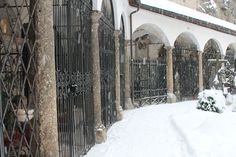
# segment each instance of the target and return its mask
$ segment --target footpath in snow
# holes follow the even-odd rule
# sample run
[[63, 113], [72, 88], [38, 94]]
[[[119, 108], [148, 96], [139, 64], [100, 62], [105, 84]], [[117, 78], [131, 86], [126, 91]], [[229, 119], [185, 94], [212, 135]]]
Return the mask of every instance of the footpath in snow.
[[108, 131], [108, 137], [105, 143], [95, 145], [88, 153], [85, 157], [235, 157], [236, 153], [236, 112], [226, 112], [221, 114], [203, 111], [196, 109], [197, 101], [187, 101], [173, 104], [164, 104], [148, 106], [128, 111], [124, 111], [124, 119], [114, 124]]

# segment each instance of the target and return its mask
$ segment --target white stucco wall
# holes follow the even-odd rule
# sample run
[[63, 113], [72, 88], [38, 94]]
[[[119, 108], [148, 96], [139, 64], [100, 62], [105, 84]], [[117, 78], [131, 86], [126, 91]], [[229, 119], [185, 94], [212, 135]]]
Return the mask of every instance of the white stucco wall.
[[[155, 26], [156, 32], [155, 34], [160, 35], [163, 42], [167, 45], [173, 46], [176, 39], [181, 33], [192, 34], [193, 38], [198, 46], [198, 50], [203, 51], [204, 47], [208, 40], [213, 39], [219, 44], [220, 50], [222, 55], [225, 55], [227, 47], [231, 44], [236, 42], [236, 36], [224, 33], [204, 27], [198, 25], [172, 18], [146, 10], [140, 9], [141, 10], [133, 15], [133, 26], [132, 33], [138, 28], [143, 25], [148, 25]], [[128, 40], [130, 39], [130, 15], [131, 11], [137, 9], [128, 5], [128, 0], [112, 0], [114, 9], [115, 27], [116, 30], [119, 30], [121, 21], [121, 16], [123, 16], [125, 28], [125, 39]], [[93, 0], [93, 5], [94, 3], [93, 10], [101, 10], [102, 0]], [[148, 31], [153, 31], [152, 29]]]
[[221, 48], [221, 52], [224, 56], [226, 50], [230, 43], [234, 43], [236, 42], [236, 38], [235, 36], [216, 31], [208, 28], [197, 25], [183, 21], [172, 18], [144, 10], [140, 10], [138, 13], [134, 14], [133, 19], [133, 31], [143, 24], [150, 23], [155, 25], [159, 27], [165, 35], [167, 38], [171, 46], [173, 46], [176, 39], [181, 33], [186, 32], [191, 33], [196, 39], [198, 43], [195, 44], [199, 45], [199, 51], [203, 51], [204, 47], [208, 40], [213, 39], [215, 39], [220, 44], [219, 47]]

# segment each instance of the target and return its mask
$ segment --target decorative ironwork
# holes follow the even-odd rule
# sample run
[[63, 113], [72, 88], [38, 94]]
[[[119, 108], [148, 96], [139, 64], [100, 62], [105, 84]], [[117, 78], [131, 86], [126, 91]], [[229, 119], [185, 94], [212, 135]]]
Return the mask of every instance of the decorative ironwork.
[[199, 90], [198, 83], [198, 57], [198, 53], [196, 48], [187, 49], [182, 47], [177, 47], [173, 50], [173, 54], [174, 76], [174, 89], [175, 93], [179, 100], [188, 99], [192, 99], [196, 98], [197, 95]]
[[209, 59], [214, 59], [218, 60], [222, 58], [221, 57], [219, 50], [218, 52], [217, 49], [211, 41], [209, 45], [209, 46], [204, 49], [203, 58], [203, 84], [205, 89], [211, 89], [209, 88], [213, 87], [213, 81], [217, 73], [217, 72], [221, 65], [220, 66], [220, 62], [216, 61], [214, 62], [210, 62]]
[[121, 33], [119, 37], [120, 45], [120, 99], [121, 105], [124, 110], [125, 106], [125, 34], [124, 25], [123, 18], [121, 18], [121, 29], [120, 27]]
[[228, 60], [230, 64], [230, 68], [233, 69], [234, 72], [236, 70], [235, 67], [236, 63], [235, 65], [235, 54], [234, 49], [230, 48], [227, 48], [225, 57], [223, 58], [227, 60]]
[[115, 98], [115, 64], [114, 66], [115, 60], [115, 53], [114, 32], [114, 20], [112, 4], [111, 0], [104, 0], [102, 5], [102, 9], [103, 15], [100, 20], [99, 29], [99, 36], [100, 56], [101, 78], [101, 86], [102, 118], [103, 124], [107, 127], [109, 126], [116, 121], [116, 117]]
[[137, 59], [133, 61], [134, 91], [134, 100], [139, 102], [139, 105], [143, 105], [150, 104], [166, 102], [167, 95], [166, 76], [166, 63], [161, 61], [162, 60], [150, 60], [152, 59], [146, 60], [145, 58], [143, 59]]
[[60, 156], [63, 157], [67, 156], [70, 157], [80, 156], [86, 153], [94, 144], [94, 112], [91, 100], [92, 88], [90, 55], [91, 41], [91, 24], [90, 19], [92, 7], [92, 0], [54, 0], [54, 14], [55, 48], [56, 63], [57, 93], [58, 126]]
[[36, 103], [35, 92], [35, 76], [36, 72], [35, 49], [36, 42], [35, 41], [35, 33], [34, 17], [37, 7], [38, 0], [30, 1], [23, 0], [11, 1], [2, 0], [1, 3], [3, 7], [0, 8], [0, 157], [15, 157], [24, 156], [39, 157], [39, 149], [38, 120], [38, 104]]

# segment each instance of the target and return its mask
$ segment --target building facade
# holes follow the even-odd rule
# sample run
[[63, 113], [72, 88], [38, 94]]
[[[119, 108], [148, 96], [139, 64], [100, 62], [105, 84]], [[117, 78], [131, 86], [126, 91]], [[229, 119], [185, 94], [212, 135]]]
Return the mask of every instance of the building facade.
[[187, 100], [196, 98], [198, 92], [211, 87], [211, 82], [220, 63], [219, 61], [225, 57], [233, 64], [235, 59], [235, 41], [236, 29], [234, 24], [210, 17], [206, 19], [201, 19], [202, 13], [189, 14], [188, 9], [182, 8], [183, 13], [179, 12], [176, 7], [172, 10], [166, 6], [176, 6], [172, 3], [157, 3], [146, 0], [137, 1], [117, 0], [22, 0], [17, 1], [11, 0], [2, 0], [0, 4], [0, 52], [1, 56], [0, 73], [0, 157], [13, 156], [51, 157], [82, 156], [96, 143], [100, 143], [106, 141], [106, 131], [114, 123], [122, 119], [122, 111], [143, 105]]

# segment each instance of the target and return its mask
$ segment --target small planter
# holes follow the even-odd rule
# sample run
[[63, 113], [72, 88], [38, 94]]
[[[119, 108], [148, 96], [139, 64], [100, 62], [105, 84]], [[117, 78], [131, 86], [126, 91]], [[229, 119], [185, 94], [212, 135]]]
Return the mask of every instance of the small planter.
[[19, 109], [15, 110], [15, 111], [17, 118], [17, 120], [20, 122], [25, 122], [29, 121], [34, 117], [33, 112], [34, 114], [34, 109], [31, 109], [27, 110], [27, 114], [25, 109]]

